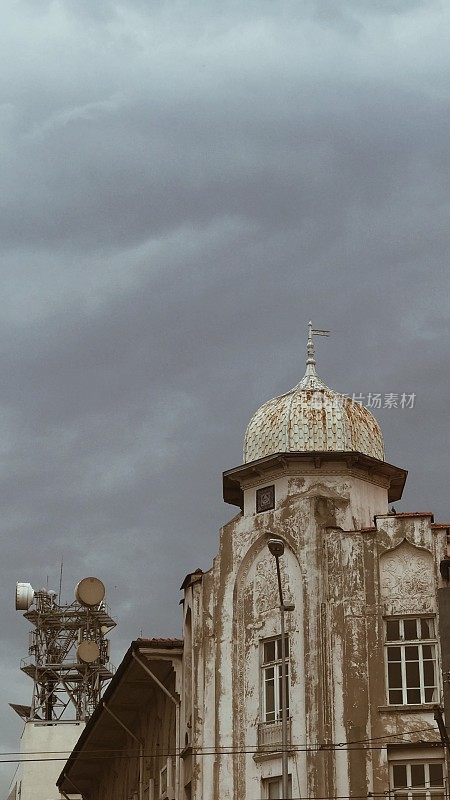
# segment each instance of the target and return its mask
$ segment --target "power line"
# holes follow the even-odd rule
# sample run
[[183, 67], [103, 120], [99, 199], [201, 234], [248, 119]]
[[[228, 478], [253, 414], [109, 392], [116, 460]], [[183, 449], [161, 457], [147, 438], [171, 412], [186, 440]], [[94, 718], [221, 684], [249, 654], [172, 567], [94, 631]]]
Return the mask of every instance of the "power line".
[[[337, 743], [329, 742], [312, 744], [302, 743], [288, 747], [288, 751], [311, 752], [319, 752], [327, 750], [349, 750], [384, 749], [382, 745], [373, 748], [365, 747], [352, 747], [357, 744], [361, 745], [390, 740], [425, 732], [437, 732], [434, 727], [429, 726], [419, 729], [414, 729], [401, 733], [387, 734], [383, 736]], [[124, 748], [100, 748], [93, 750], [61, 750], [29, 751], [25, 754], [18, 751], [7, 751], [0, 754], [0, 760], [3, 756], [22, 755], [60, 755], [74, 753], [78, 755], [82, 753], [91, 754], [120, 753]], [[224, 754], [256, 753], [261, 752], [261, 748], [256, 745], [241, 749], [224, 747], [216, 749], [206, 746], [194, 748], [196, 754], [201, 755], [203, 749], [205, 755]], [[166, 756], [181, 754], [185, 748], [180, 748], [167, 753], [158, 753]], [[276, 753], [281, 752], [281, 747], [270, 749], [264, 749], [264, 753]], [[441, 746], [440, 742], [429, 742], [433, 746]]]
[[[409, 791], [420, 789], [422, 794], [431, 791], [440, 790], [446, 788], [443, 786], [429, 787], [408, 786], [397, 787], [388, 789], [383, 792], [368, 792], [363, 795], [340, 795], [324, 796], [311, 798], [309, 797], [293, 797], [288, 800], [369, 800], [372, 798], [389, 798], [393, 796], [395, 792]], [[254, 798], [254, 800], [264, 800], [261, 798]]]
[[[119, 760], [138, 760], [140, 756], [138, 752], [122, 754], [106, 750], [92, 752], [74, 751], [77, 760], [89, 760], [106, 761], [112, 758]], [[193, 755], [197, 757], [244, 755], [255, 755], [262, 752], [267, 756], [278, 756], [282, 751], [280, 747], [273, 750], [247, 750], [243, 749], [233, 750], [221, 750], [193, 751]], [[301, 753], [350, 752], [382, 751], [386, 747], [382, 745], [376, 746], [347, 748], [337, 751], [333, 748], [326, 749], [308, 748], [298, 748], [292, 747], [287, 750], [288, 754]], [[32, 758], [22, 757], [6, 759], [0, 758], [0, 763], [18, 763], [67, 762], [67, 756], [49, 757], [44, 751], [41, 756]], [[174, 757], [182, 753], [174, 751], [156, 753], [142, 753], [143, 757], [147, 760]], [[441, 742], [429, 742], [428, 747], [442, 748]]]
[[[422, 794], [429, 792], [430, 788], [434, 791], [444, 790], [445, 786], [431, 787], [421, 787], [405, 786], [393, 789], [391, 788], [379, 793], [369, 792], [363, 795], [336, 795], [316, 797], [312, 798], [309, 796], [305, 797], [297, 796], [290, 797], [289, 800], [371, 800], [371, 798], [383, 798], [385, 799], [393, 797], [396, 792], [399, 792], [420, 789]], [[254, 798], [254, 800], [264, 800], [264, 798]]]
[[405, 733], [397, 734], [399, 733], [388, 734], [378, 737], [371, 737], [366, 739], [360, 740], [354, 740], [350, 742], [338, 743], [335, 744], [336, 747], [340, 747], [342, 745], [358, 744], [367, 743], [375, 741], [380, 741], [386, 739], [397, 738], [395, 737], [405, 736], [417, 733], [430, 732], [434, 732], [437, 730], [432, 726], [426, 726], [428, 727], [408, 731]]

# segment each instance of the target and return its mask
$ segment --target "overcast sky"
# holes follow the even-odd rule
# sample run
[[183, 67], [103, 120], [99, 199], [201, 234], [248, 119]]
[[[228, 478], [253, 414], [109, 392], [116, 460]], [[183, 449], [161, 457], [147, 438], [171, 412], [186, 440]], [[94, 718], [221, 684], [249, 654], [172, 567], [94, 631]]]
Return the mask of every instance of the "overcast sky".
[[[0, 55], [0, 233], [2, 292], [0, 327], [0, 470], [2, 513], [0, 752], [17, 751], [22, 724], [6, 704], [31, 701], [31, 681], [19, 672], [19, 660], [27, 655], [28, 624], [13, 608], [16, 580], [57, 587], [60, 558], [65, 558], [63, 595], [70, 600], [77, 580], [96, 574], [107, 584], [109, 602], [120, 625], [113, 637], [114, 659], [118, 664], [131, 638], [180, 634], [179, 587], [187, 571], [209, 567], [217, 548], [219, 527], [236, 512], [221, 501], [221, 472], [241, 463], [243, 432], [253, 411], [264, 401], [291, 388], [303, 375], [307, 322], [333, 330], [331, 339], [318, 341], [318, 371], [330, 386], [347, 393], [416, 393], [414, 408], [376, 410], [385, 435], [387, 460], [411, 471], [399, 510], [433, 510], [440, 521], [450, 516], [448, 495], [450, 103], [450, 9], [446, 0], [125, 0], [19, 0], [2, 4]], [[6, 794], [12, 765], [4, 765], [0, 794]]]

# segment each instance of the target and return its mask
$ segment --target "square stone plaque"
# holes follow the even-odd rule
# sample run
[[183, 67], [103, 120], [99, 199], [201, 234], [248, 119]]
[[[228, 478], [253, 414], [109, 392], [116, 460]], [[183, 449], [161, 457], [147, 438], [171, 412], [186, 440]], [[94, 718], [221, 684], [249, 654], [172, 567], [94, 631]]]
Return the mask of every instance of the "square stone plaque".
[[275, 507], [275, 485], [270, 485], [256, 490], [256, 512], [258, 513], [274, 509]]

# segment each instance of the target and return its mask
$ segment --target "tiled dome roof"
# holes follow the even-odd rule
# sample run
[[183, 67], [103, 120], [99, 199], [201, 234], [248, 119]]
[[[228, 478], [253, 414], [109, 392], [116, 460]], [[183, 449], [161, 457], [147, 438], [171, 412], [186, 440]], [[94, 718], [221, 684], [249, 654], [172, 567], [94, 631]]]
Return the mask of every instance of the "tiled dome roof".
[[254, 414], [247, 428], [244, 440], [244, 464], [269, 455], [286, 452], [356, 451], [380, 460], [384, 460], [384, 447], [382, 434], [378, 423], [368, 409], [351, 399], [335, 392], [326, 386], [316, 373], [311, 323], [305, 376], [292, 390], [265, 403]]

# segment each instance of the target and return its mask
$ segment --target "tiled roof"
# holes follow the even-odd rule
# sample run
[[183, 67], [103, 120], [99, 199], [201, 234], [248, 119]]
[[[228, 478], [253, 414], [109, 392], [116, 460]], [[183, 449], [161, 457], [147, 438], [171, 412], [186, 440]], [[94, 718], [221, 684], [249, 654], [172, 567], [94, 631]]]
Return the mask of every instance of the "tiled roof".
[[145, 647], [156, 648], [170, 649], [179, 648], [183, 647], [183, 639], [167, 638], [141, 638], [141, 637], [136, 640], [140, 646], [144, 645]]
[[204, 574], [202, 569], [198, 568], [192, 572], [187, 574], [183, 581], [182, 586], [181, 584], [180, 590], [183, 590], [189, 586], [192, 582], [199, 581]]
[[245, 434], [243, 459], [245, 464], [278, 453], [313, 452], [358, 452], [382, 461], [384, 460], [384, 447], [382, 434], [379, 425], [369, 410], [355, 400], [332, 391], [317, 374], [313, 335], [328, 335], [329, 331], [313, 329], [310, 321], [307, 348], [306, 371], [301, 381], [290, 391], [263, 404], [252, 417]]
[[401, 518], [424, 517], [430, 517], [434, 520], [434, 514], [431, 512], [396, 512], [395, 516]]
[[244, 462], [247, 463], [272, 454], [286, 452], [306, 452], [329, 451], [347, 452], [352, 451], [363, 453], [379, 460], [384, 460], [384, 448], [382, 435], [379, 425], [368, 409], [349, 398], [336, 393], [323, 384], [319, 385], [315, 379], [301, 381], [294, 389], [265, 403], [256, 411], [247, 428], [244, 441]]

